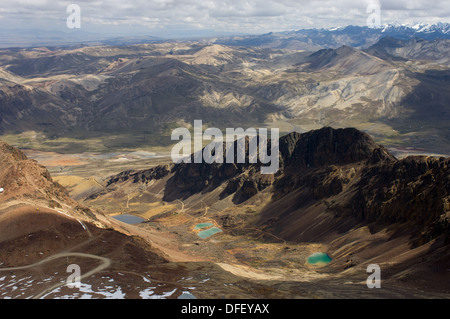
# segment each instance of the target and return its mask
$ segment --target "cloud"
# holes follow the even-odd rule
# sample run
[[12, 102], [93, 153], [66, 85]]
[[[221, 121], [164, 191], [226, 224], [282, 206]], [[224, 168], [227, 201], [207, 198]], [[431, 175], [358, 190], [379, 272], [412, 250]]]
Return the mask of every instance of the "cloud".
[[4, 18], [0, 22], [0, 27], [44, 28], [49, 29], [64, 28], [64, 22], [67, 17], [66, 8], [70, 3], [78, 4], [81, 8], [83, 28], [89, 31], [108, 30], [112, 33], [139, 29], [150, 34], [154, 30], [170, 30], [174, 32], [177, 28], [185, 30], [205, 29], [223, 32], [258, 33], [316, 27], [328, 27], [350, 25], [364, 25], [367, 20], [366, 8], [371, 3], [379, 3], [381, 7], [381, 23], [387, 23], [397, 21], [401, 23], [422, 22], [450, 21], [450, 1], [400, 0], [367, 0], [363, 1], [347, 0], [173, 0], [73, 0], [69, 1], [53, 0], [2, 0], [0, 4], [0, 12]]

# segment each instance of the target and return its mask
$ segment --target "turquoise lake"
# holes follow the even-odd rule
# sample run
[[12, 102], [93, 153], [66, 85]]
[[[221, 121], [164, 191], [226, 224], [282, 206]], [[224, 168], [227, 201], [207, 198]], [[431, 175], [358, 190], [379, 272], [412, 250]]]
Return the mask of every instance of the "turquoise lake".
[[199, 223], [201, 224], [197, 224], [194, 229], [201, 229], [206, 227], [213, 226], [213, 223]]
[[307, 262], [310, 264], [314, 264], [323, 263], [328, 264], [332, 260], [330, 256], [328, 254], [320, 252], [318, 252], [313, 254], [308, 257]]
[[211, 228], [201, 231], [198, 234], [198, 236], [204, 239], [205, 238], [207, 238], [217, 233], [222, 232], [222, 230], [220, 228], [216, 227], [211, 227]]

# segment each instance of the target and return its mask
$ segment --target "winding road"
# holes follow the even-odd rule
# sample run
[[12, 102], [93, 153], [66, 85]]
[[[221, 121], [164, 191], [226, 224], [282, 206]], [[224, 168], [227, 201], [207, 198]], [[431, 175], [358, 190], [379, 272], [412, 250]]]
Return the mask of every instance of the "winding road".
[[[80, 276], [80, 281], [107, 268], [111, 265], [111, 260], [108, 258], [90, 254], [73, 252], [61, 252], [63, 253], [58, 253], [48, 257], [40, 261], [33, 264], [22, 266], [5, 268], [1, 268], [0, 271], [4, 271], [21, 270], [39, 266], [46, 263], [59, 258], [68, 257], [82, 257], [96, 259], [102, 262], [99, 266], [85, 273]], [[46, 289], [37, 295], [32, 298], [37, 300], [47, 293], [55, 289], [67, 284], [67, 282], [61, 282], [50, 287]]]
[[[102, 263], [97, 267], [85, 273], [80, 276], [80, 281], [85, 278], [102, 271], [107, 268], [111, 265], [111, 259], [91, 254], [75, 252], [61, 252], [50, 256], [33, 264], [21, 266], [4, 268], [0, 268], [0, 272], [5, 271], [21, 270], [36, 267], [41, 265], [52, 261], [59, 258], [68, 257], [79, 257], [95, 259], [100, 260]], [[90, 239], [77, 246], [83, 245], [93, 240], [93, 236], [88, 227], [80, 220], [64, 212], [59, 210], [54, 211], [65, 216], [71, 219], [74, 219], [79, 222], [82, 227], [89, 235]], [[50, 287], [46, 289], [37, 295], [32, 298], [34, 299], [39, 299], [47, 293], [55, 289], [67, 284], [67, 282], [61, 282]], [[74, 249], [75, 247], [69, 248]]]

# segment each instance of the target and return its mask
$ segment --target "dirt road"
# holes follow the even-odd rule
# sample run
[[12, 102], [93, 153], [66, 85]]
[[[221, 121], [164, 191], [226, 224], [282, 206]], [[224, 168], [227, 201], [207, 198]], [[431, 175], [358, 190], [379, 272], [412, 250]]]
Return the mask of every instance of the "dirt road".
[[[21, 270], [36, 267], [56, 259], [66, 257], [80, 257], [96, 259], [102, 262], [99, 266], [85, 273], [80, 276], [80, 281], [107, 268], [111, 265], [111, 261], [109, 258], [103, 257], [98, 256], [90, 254], [73, 252], [61, 252], [63, 253], [58, 253], [48, 257], [40, 261], [33, 264], [23, 266], [4, 268], [0, 268], [0, 271], [6, 271]], [[47, 293], [59, 287], [63, 286], [67, 284], [67, 282], [61, 282], [50, 287], [46, 289], [37, 295], [32, 298], [35, 299], [39, 299]]]

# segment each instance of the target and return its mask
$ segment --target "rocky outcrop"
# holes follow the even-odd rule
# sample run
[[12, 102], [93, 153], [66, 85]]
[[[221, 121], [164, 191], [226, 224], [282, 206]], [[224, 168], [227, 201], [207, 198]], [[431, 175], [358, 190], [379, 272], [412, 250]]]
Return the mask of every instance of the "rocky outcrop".
[[418, 243], [426, 242], [445, 232], [449, 241], [450, 208], [448, 204], [450, 197], [450, 159], [421, 156], [411, 156], [402, 160], [376, 165], [369, 166], [364, 169], [360, 181], [355, 186], [358, 190], [357, 194], [352, 198], [351, 208], [357, 218], [366, 222], [387, 223], [405, 223], [412, 229], [416, 230]]
[[137, 183], [140, 182], [144, 183], [153, 180], [157, 180], [163, 178], [168, 175], [171, 171], [173, 165], [160, 165], [153, 168], [146, 170], [136, 172], [130, 170], [122, 172], [116, 175], [110, 177], [105, 185], [108, 186], [116, 183], [123, 182], [129, 180], [133, 180], [133, 183]]
[[[292, 133], [279, 138], [279, 154], [280, 166], [277, 174], [265, 175], [260, 173], [261, 163], [253, 164], [217, 163], [209, 164], [205, 163], [179, 164], [132, 173], [124, 172], [110, 179], [108, 185], [131, 179], [135, 182], [146, 182], [168, 176], [164, 191], [163, 201], [184, 200], [195, 194], [206, 194], [221, 187], [220, 200], [231, 195], [234, 205], [250, 201], [258, 194], [263, 191], [272, 198], [272, 202], [283, 206], [268, 209], [274, 216], [268, 215], [261, 219], [262, 227], [268, 226], [273, 231], [282, 233], [282, 220], [288, 218], [294, 220], [300, 206], [307, 210], [313, 205], [322, 204], [327, 213], [335, 219], [327, 222], [342, 225], [343, 230], [358, 224], [374, 224], [379, 225], [402, 224], [410, 230], [416, 244], [420, 244], [442, 235], [449, 241], [450, 199], [450, 182], [449, 159], [420, 156], [414, 156], [399, 160], [394, 157], [382, 146], [376, 144], [368, 134], [352, 128], [340, 129], [324, 128], [302, 134]], [[298, 198], [292, 195], [298, 193]]]
[[28, 197], [40, 198], [52, 202], [59, 202], [70, 201], [67, 191], [60, 185], [53, 181], [47, 169], [39, 164], [35, 161], [27, 158], [25, 154], [16, 148], [0, 141], [0, 187], [4, 188], [2, 199], [18, 198], [23, 196]]
[[[373, 155], [375, 150], [380, 149], [377, 153], [387, 153], [382, 146], [376, 144], [368, 134], [352, 128], [340, 129], [334, 129], [330, 127], [324, 127], [324, 128], [302, 134], [296, 133], [292, 133], [280, 139], [280, 151], [284, 168], [287, 170], [291, 168], [308, 167], [317, 167], [329, 165], [340, 165], [359, 162], [370, 159]], [[390, 154], [388, 157], [393, 158]]]
[[78, 214], [85, 216], [88, 220], [97, 221], [95, 214], [89, 208], [79, 204], [70, 198], [67, 190], [58, 183], [53, 180], [48, 170], [43, 166], [34, 160], [30, 159], [20, 150], [5, 143], [0, 140], [0, 187], [4, 189], [0, 196], [0, 203], [11, 201], [21, 202], [22, 200], [29, 201], [33, 201], [47, 207], [52, 208], [71, 207]]

